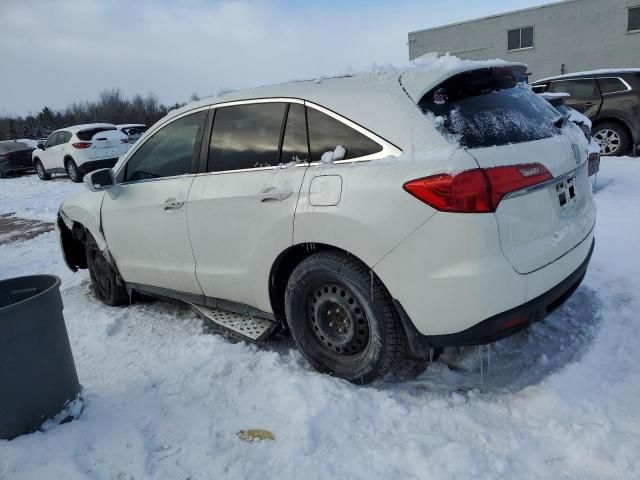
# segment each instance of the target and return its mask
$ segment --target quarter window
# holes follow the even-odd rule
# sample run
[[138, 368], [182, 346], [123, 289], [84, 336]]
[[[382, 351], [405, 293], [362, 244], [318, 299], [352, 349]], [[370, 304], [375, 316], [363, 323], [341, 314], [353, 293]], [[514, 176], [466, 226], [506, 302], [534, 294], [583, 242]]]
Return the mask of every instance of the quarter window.
[[628, 32], [635, 31], [640, 31], [640, 7], [632, 7], [634, 8], [629, 8], [628, 13]]
[[604, 94], [620, 92], [624, 92], [629, 91], [627, 87], [620, 78], [598, 78], [597, 81], [601, 91]]
[[225, 171], [273, 166], [279, 165], [279, 145], [285, 111], [286, 103], [257, 103], [252, 104], [224, 107], [220, 107], [216, 109], [209, 151], [208, 171]]
[[195, 167], [198, 141], [201, 136], [206, 113], [204, 110], [186, 116], [174, 121], [162, 128], [150, 137], [133, 155], [127, 163], [125, 174], [125, 182], [182, 175], [195, 172]]
[[599, 91], [595, 79], [577, 79], [575, 80], [565, 80], [552, 82], [550, 91], [554, 93], [567, 93], [576, 98], [591, 98], [599, 96]]
[[511, 30], [508, 31], [508, 51], [518, 50], [528, 48], [534, 48], [534, 26], [530, 26]]
[[66, 143], [70, 140], [72, 136], [71, 132], [63, 131], [64, 132], [59, 132], [56, 144], [62, 144]]
[[307, 161], [309, 159], [308, 142], [306, 123], [305, 107], [300, 104], [290, 104], [282, 145], [282, 151], [280, 161], [284, 164], [292, 162], [298, 163]]
[[382, 150], [382, 146], [366, 136], [341, 122], [313, 108], [307, 108], [307, 114], [311, 159], [313, 161], [320, 161], [324, 153], [333, 152], [340, 146], [347, 150], [340, 159], [352, 159], [374, 154]]

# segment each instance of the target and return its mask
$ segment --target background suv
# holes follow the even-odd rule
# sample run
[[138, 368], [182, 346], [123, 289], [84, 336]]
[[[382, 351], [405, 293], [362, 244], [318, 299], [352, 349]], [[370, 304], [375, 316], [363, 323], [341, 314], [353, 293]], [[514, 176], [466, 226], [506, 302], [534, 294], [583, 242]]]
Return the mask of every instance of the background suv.
[[356, 382], [369, 382], [382, 376], [408, 358], [426, 361], [433, 348], [489, 343], [512, 334], [541, 319], [571, 295], [584, 277], [593, 247], [595, 209], [587, 171], [587, 139], [573, 122], [558, 122], [558, 111], [518, 82], [527, 69], [521, 64], [474, 62], [451, 63], [445, 59], [425, 68], [261, 87], [200, 101], [173, 112], [152, 127], [112, 169], [93, 172], [84, 179], [90, 190], [66, 199], [60, 210], [57, 226], [66, 262], [73, 269], [88, 267], [95, 295], [108, 305], [128, 304], [134, 292], [182, 300], [215, 323], [253, 341], [265, 338], [274, 330], [290, 331], [303, 355], [317, 369]]
[[603, 70], [588, 72], [581, 72], [538, 80], [532, 84], [535, 92], [567, 93], [571, 96], [565, 101], [569, 106], [586, 115], [593, 122], [593, 135], [601, 147], [601, 155], [623, 155], [640, 143], [640, 69], [620, 69], [618, 70]]
[[44, 144], [39, 144], [37, 149], [32, 152], [33, 164], [40, 179], [49, 181], [52, 173], [67, 173], [72, 181], [80, 183], [86, 173], [100, 168], [113, 167], [120, 156], [129, 149], [128, 137], [112, 124], [96, 123], [68, 127], [54, 132], [49, 136]]

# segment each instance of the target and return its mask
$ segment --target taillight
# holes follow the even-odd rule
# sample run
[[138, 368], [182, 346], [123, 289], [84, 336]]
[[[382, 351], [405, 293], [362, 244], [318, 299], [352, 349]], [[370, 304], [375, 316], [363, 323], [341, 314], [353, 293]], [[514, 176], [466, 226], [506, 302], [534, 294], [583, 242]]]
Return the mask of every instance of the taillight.
[[85, 149], [90, 147], [91, 146], [91, 142], [76, 142], [78, 143], [73, 143], [72, 146], [77, 149]]
[[440, 211], [462, 213], [486, 213], [495, 211], [503, 197], [509, 193], [530, 187], [553, 178], [549, 171], [542, 165], [538, 163], [480, 169], [475, 169], [449, 174], [440, 174], [410, 181], [404, 184], [403, 188], [412, 195]]

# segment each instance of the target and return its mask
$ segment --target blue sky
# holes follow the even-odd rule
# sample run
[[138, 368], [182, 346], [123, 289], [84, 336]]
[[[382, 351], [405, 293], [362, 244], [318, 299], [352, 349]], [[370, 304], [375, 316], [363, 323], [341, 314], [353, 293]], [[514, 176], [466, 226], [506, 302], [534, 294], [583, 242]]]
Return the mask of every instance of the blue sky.
[[225, 1], [203, 0], [169, 1], [97, 0], [29, 0], [0, 0], [0, 64], [9, 75], [3, 75], [0, 113], [25, 113], [40, 110], [44, 105], [63, 107], [74, 101], [95, 99], [102, 89], [119, 87], [126, 96], [154, 91], [165, 104], [187, 100], [193, 92], [202, 96], [214, 94], [219, 90], [335, 74], [376, 64], [402, 64], [408, 60], [407, 33], [411, 31], [547, 3], [540, 0], [422, 0], [355, 0], [347, 2], [335, 0], [308, 2], [289, 0]]

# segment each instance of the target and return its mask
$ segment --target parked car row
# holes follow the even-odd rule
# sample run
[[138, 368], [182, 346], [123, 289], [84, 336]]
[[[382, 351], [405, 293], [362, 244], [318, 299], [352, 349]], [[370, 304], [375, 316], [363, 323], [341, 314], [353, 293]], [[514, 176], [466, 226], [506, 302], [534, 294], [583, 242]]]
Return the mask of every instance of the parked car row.
[[81, 182], [85, 174], [97, 169], [113, 167], [119, 159], [144, 132], [146, 127], [141, 124], [116, 125], [105, 123], [95, 123], [68, 127], [54, 132], [48, 137], [44, 144], [39, 144], [32, 154], [33, 165], [38, 175], [41, 180], [49, 180], [54, 173], [67, 173], [70, 179], [75, 182]]
[[49, 180], [52, 174], [65, 173], [75, 182], [81, 182], [85, 174], [96, 169], [114, 166], [117, 161], [147, 130], [147, 126], [143, 124], [131, 124], [113, 125], [106, 122], [72, 126], [57, 130], [44, 139], [36, 140], [25, 139], [0, 141], [0, 178], [4, 178], [8, 175], [35, 171], [41, 180]]
[[589, 118], [593, 125], [593, 134], [600, 147], [601, 155], [618, 156], [624, 155], [640, 144], [640, 69], [612, 69], [575, 73], [542, 79], [532, 83], [532, 87], [536, 93], [567, 93], [566, 104]]

